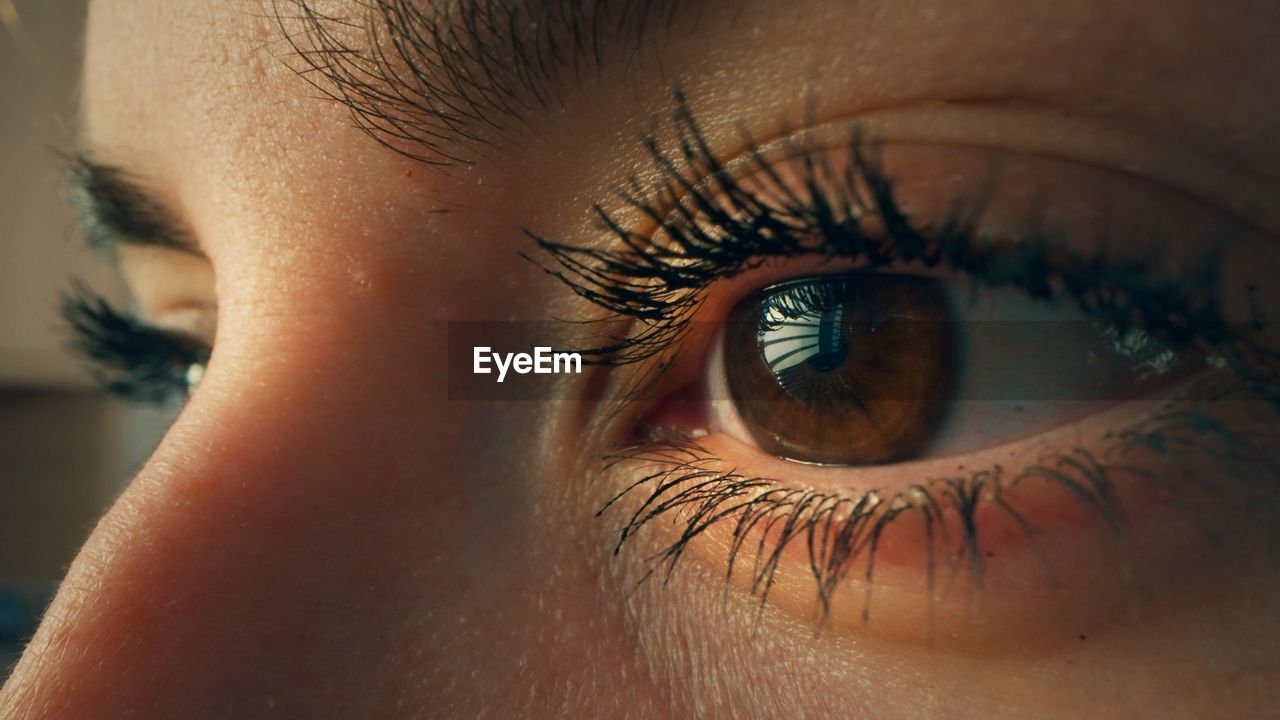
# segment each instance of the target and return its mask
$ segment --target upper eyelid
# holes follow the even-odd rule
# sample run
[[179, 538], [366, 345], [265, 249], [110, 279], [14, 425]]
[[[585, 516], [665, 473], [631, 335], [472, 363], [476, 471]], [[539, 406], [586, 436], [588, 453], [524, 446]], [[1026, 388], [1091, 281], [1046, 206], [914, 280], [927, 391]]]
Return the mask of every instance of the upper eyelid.
[[[825, 147], [824, 138], [833, 137], [833, 144], [842, 144], [851, 124], [861, 125], [866, 135], [886, 144], [947, 144], [965, 147], [975, 147], [1062, 160], [1076, 164], [1110, 169], [1218, 209], [1240, 225], [1268, 235], [1280, 235], [1280, 216], [1262, 216], [1273, 205], [1274, 183], [1260, 174], [1224, 164], [1201, 148], [1166, 142], [1140, 132], [1097, 119], [1085, 113], [1032, 100], [1007, 99], [997, 104], [983, 98], [954, 97], [860, 110], [855, 116], [825, 118], [818, 123], [808, 116], [798, 131], [784, 127], [777, 136], [753, 145], [762, 157], [793, 144], [797, 138], [812, 138], [811, 148]], [[754, 160], [749, 141], [747, 150], [723, 164], [730, 172]], [[968, 129], [980, 119], [981, 134]]]
[[[663, 178], [660, 197], [633, 176], [615, 193], [626, 210], [640, 211], [645, 228], [626, 228], [634, 232], [657, 231], [674, 216], [690, 223], [701, 210], [699, 193], [714, 192], [722, 177], [735, 181], [751, 172], [767, 175], [788, 161], [804, 161], [846, 143], [851, 128], [883, 144], [954, 144], [961, 147], [986, 148], [1063, 161], [1082, 166], [1104, 168], [1217, 210], [1233, 228], [1272, 237], [1280, 232], [1280, 219], [1258, 214], [1270, 205], [1271, 190], [1261, 177], [1224, 166], [1202, 153], [1040, 102], [1013, 99], [1000, 103], [999, 112], [990, 112], [991, 100], [958, 98], [929, 102], [916, 101], [859, 111], [855, 116], [818, 119], [812, 97], [798, 130], [784, 122], [776, 133], [759, 142], [739, 124], [740, 145], [728, 152], [710, 149], [680, 86], [673, 88], [675, 108], [671, 119], [678, 137], [666, 148], [654, 130], [640, 140]], [[952, 135], [938, 136], [938, 128], [959, 124], [977, 112], [984, 119], [985, 139], [966, 138], [964, 130], [951, 130]], [[615, 219], [599, 202], [594, 209], [609, 224]], [[715, 166], [687, 167], [693, 158], [706, 158]], [[772, 183], [782, 193], [794, 192], [785, 183]], [[1092, 142], [1072, 141], [1077, 135], [1086, 135]]]
[[[729, 195], [733, 204], [737, 179], [710, 149], [680, 93], [675, 121], [678, 135], [676, 160], [651, 137], [646, 144], [664, 178], [647, 194], [635, 180], [621, 198], [659, 229], [678, 236], [665, 246], [596, 209], [621, 249], [574, 246], [529, 233], [553, 261], [543, 268], [573, 288], [580, 295], [611, 312], [647, 324], [637, 336], [616, 345], [584, 351], [619, 365], [644, 359], [671, 346], [701, 303], [701, 294], [714, 280], [752, 268], [751, 257], [794, 257], [822, 249], [801, 246], [784, 231], [760, 245], [760, 238], [733, 237], [735, 229], [752, 233], [759, 228], [720, 227], [716, 238], [705, 234], [697, 221], [700, 213], [721, 208], [719, 195]], [[1029, 262], [1031, 253], [1054, 254], [1062, 269], [1055, 276], [1069, 291], [1036, 286], [1049, 278], [985, 277], [987, 284], [1020, 286], [1033, 294], [1066, 294], [1083, 303], [1088, 289], [1080, 290], [1078, 282], [1091, 276], [1099, 291], [1107, 287], [1145, 296], [1149, 306], [1138, 306], [1141, 320], [1159, 327], [1161, 303], [1171, 297], [1183, 298], [1165, 312], [1199, 310], [1185, 313], [1207, 328], [1222, 320], [1216, 303], [1215, 257], [1210, 257], [1187, 277], [1164, 278], [1148, 277], [1154, 270], [1137, 262], [1094, 270], [1090, 258], [1044, 241], [1052, 237], [1041, 228], [1041, 244], [1023, 242], [1003, 249]], [[843, 229], [854, 236], [840, 240], [851, 247], [845, 257], [874, 260], [879, 268], [891, 261], [920, 261], [964, 272], [1002, 259], [992, 248], [976, 260], [950, 257], [948, 247], [929, 248], [930, 236], [921, 235], [896, 206], [891, 179], [884, 175], [874, 154], [862, 155], [856, 131], [851, 142], [863, 186], [848, 188], [852, 205], [833, 215], [855, 220]], [[928, 227], [934, 237], [950, 240], [955, 249], [973, 248], [974, 230], [983, 210], [981, 201], [966, 208], [958, 204], [942, 223]], [[750, 148], [734, 162], [748, 162], [777, 187], [773, 199], [798, 211], [789, 221], [808, 213], [805, 199], [769, 171], [771, 167], [747, 140]], [[863, 236], [855, 213], [868, 210], [890, 220], [884, 231]], [[807, 147], [787, 155], [808, 172], [825, 167]], [[675, 209], [666, 215], [654, 204], [654, 198]], [[749, 191], [741, 194], [751, 204], [759, 197]], [[744, 210], [740, 205], [721, 215], [734, 222], [732, 210]], [[1186, 334], [1186, 328], [1170, 327], [1169, 332]], [[1218, 326], [1219, 340], [1231, 336]], [[904, 250], [899, 239], [914, 247]], [[619, 359], [606, 358], [623, 350]], [[800, 194], [811, 195], [812, 186]]]

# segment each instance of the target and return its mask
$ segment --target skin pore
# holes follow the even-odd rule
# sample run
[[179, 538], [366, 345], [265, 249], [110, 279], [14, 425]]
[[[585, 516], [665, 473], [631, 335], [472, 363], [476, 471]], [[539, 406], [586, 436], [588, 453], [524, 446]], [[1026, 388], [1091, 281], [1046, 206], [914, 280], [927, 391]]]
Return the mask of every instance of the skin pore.
[[[885, 166], [911, 210], [938, 218], [957, 190], [980, 196], [991, 151], [1020, 183], [991, 192], [988, 227], [1020, 226], [1048, 187], [1048, 214], [1070, 226], [1146, 229], [1170, 264], [1193, 262], [1216, 226], [1232, 227], [1223, 273], [1233, 309], [1251, 281], [1263, 310], [1277, 307], [1265, 285], [1280, 221], [1280, 106], [1280, 11], [1266, 2], [1124, 2], [712, 2], [658, 15], [622, 49], [605, 50], [501, 111], [483, 98], [430, 150], [421, 127], [399, 139], [330, 97], [338, 86], [298, 55], [321, 45], [295, 3], [96, 0], [90, 6], [81, 142], [93, 161], [119, 168], [172, 216], [196, 250], [120, 245], [119, 258], [146, 321], [217, 345], [198, 388], [155, 454], [90, 535], [36, 636], [0, 696], [6, 718], [249, 717], [1259, 717], [1275, 705], [1280, 596], [1271, 537], [1243, 507], [1274, 495], [1268, 470], [1256, 463], [1225, 470], [1201, 456], [1183, 463], [1129, 454], [1124, 462], [1199, 488], [1234, 472], [1248, 491], [1192, 494], [1195, 516], [1141, 482], [1116, 486], [1133, 533], [1125, 549], [1051, 484], [1021, 486], [1057, 585], [1044, 579], [1037, 552], [1007, 518], [989, 520], [987, 584], [977, 589], [963, 572], [954, 592], [927, 602], [918, 518], [889, 526], [868, 622], [859, 564], [822, 619], [801, 546], [790, 547], [764, 605], [746, 567], [725, 583], [727, 530], [721, 526], [692, 541], [676, 572], [636, 584], [684, 527], [664, 515], [615, 552], [619, 532], [644, 495], [596, 517], [599, 508], [646, 472], [635, 458], [601, 472], [601, 458], [645, 418], [607, 402], [646, 369], [642, 363], [561, 377], [557, 398], [601, 397], [584, 402], [464, 401], [448, 395], [449, 322], [599, 318], [602, 311], [520, 256], [538, 252], [525, 230], [579, 247], [610, 247], [592, 203], [631, 228], [654, 225], [614, 192], [635, 174], [646, 184], [662, 176], [640, 137], [653, 130], [670, 152], [678, 85], [705, 141], [723, 159], [746, 157], [743, 129], [762, 146], [809, 125], [833, 159], [853, 119], [886, 144]], [[951, 469], [808, 467], [774, 458], [727, 434], [705, 437], [711, 467], [834, 492], [903, 486]], [[999, 436], [965, 465], [1019, 468], [1051, 451], [1102, 451], [1109, 431], [1132, 427], [1135, 413], [1119, 410], [1019, 445]], [[771, 282], [855, 268], [795, 257], [726, 279], [706, 290], [706, 320]], [[359, 18], [354, 27], [322, 22], [342, 42], [367, 50], [363, 5], [337, 0], [305, 4], [318, 18]], [[1268, 409], [1247, 402], [1214, 416], [1264, 446], [1275, 431]], [[699, 374], [713, 339], [691, 334], [659, 393]], [[1122, 252], [1138, 231], [1110, 237]]]

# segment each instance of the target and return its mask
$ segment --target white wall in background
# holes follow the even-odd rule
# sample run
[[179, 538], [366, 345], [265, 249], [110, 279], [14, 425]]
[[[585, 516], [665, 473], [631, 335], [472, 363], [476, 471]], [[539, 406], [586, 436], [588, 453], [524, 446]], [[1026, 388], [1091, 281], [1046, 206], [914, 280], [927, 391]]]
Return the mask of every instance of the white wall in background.
[[112, 274], [83, 246], [63, 190], [63, 163], [58, 153], [72, 149], [75, 138], [75, 100], [81, 57], [85, 0], [0, 0], [0, 383], [9, 386], [86, 386], [88, 377], [62, 349], [66, 336], [61, 332], [56, 309], [57, 292], [73, 275], [91, 280], [94, 287], [118, 298], [119, 287]]

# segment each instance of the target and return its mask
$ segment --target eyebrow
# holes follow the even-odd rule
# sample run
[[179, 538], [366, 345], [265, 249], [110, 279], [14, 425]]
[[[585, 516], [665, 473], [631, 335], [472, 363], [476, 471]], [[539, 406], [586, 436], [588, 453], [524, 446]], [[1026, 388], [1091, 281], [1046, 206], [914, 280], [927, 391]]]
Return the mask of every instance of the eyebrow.
[[[579, 83], [611, 61], [631, 62], [657, 30], [674, 26], [680, 8], [699, 5], [671, 0], [460, 0], [443, 4], [424, 0], [368, 0], [351, 4], [369, 14], [362, 18], [339, 17], [317, 10], [311, 0], [285, 0], [276, 6], [276, 20], [297, 61], [289, 65], [322, 94], [347, 106], [359, 128], [383, 145], [414, 160], [433, 165], [474, 164], [476, 145], [492, 146], [536, 112], [557, 106], [572, 83]], [[296, 15], [281, 10], [281, 5], [295, 9]]]
[[69, 169], [72, 197], [89, 245], [99, 249], [109, 249], [121, 244], [167, 248], [197, 255], [203, 255], [193, 237], [177, 214], [120, 167], [99, 163], [82, 154], [73, 157]]

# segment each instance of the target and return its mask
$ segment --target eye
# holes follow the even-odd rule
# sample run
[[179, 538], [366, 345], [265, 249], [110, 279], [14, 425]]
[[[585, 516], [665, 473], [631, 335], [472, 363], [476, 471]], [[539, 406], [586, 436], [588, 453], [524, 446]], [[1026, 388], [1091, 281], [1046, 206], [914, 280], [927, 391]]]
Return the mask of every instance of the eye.
[[[866, 629], [875, 590], [887, 635], [984, 648], [1032, 631], [1110, 622], [1137, 566], [1163, 586], [1179, 589], [1205, 524], [1272, 507], [1271, 490], [1238, 492], [1236, 466], [1269, 475], [1274, 462], [1252, 442], [1274, 431], [1276, 354], [1265, 323], [1276, 299], [1262, 273], [1272, 246], [1216, 207], [1202, 206], [1141, 178], [1065, 158], [950, 145], [868, 144], [855, 127], [847, 143], [800, 133], [725, 161], [714, 153], [686, 107], [674, 119], [676, 151], [651, 143], [658, 180], [631, 178], [615, 214], [596, 208], [614, 242], [602, 249], [531, 234], [552, 261], [543, 267], [613, 319], [582, 352], [615, 375], [618, 402], [608, 404], [600, 435], [607, 447], [596, 514], [617, 529], [614, 554], [635, 546], [642, 559], [638, 583], [692, 563], [761, 601], [778, 603], [800, 620]], [[1045, 603], [1045, 590], [1072, 593]]]
[[711, 354], [706, 380], [712, 399], [709, 421], [712, 430], [723, 430], [776, 456], [799, 461], [838, 465], [886, 464], [930, 456], [968, 452], [1047, 430], [1087, 413], [1165, 387], [1204, 365], [1195, 349], [1176, 350], [1136, 328], [1124, 331], [1084, 316], [1078, 309], [1034, 301], [1017, 291], [985, 289], [974, 293], [942, 277], [878, 272], [864, 272], [797, 279], [768, 287], [743, 298], [732, 310]]
[[77, 284], [63, 299], [62, 314], [72, 333], [71, 348], [92, 363], [99, 383], [110, 392], [133, 401], [158, 404], [189, 395], [200, 382], [211, 353], [209, 345], [180, 333], [148, 326], [112, 306], [106, 299]]

